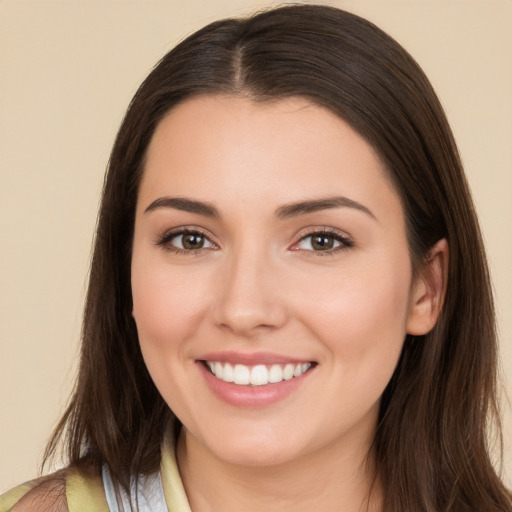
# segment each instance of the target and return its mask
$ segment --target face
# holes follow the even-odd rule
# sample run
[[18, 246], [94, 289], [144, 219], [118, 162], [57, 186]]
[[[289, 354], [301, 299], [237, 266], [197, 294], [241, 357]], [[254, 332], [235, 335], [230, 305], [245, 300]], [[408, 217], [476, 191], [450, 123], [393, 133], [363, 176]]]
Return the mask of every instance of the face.
[[257, 103], [238, 97], [211, 96], [191, 99], [177, 106], [158, 126], [149, 147], [137, 205], [132, 265], [133, 310], [145, 363], [162, 396], [184, 425], [185, 435], [221, 460], [236, 464], [261, 465], [285, 463], [328, 450], [368, 446], [375, 427], [380, 397], [395, 368], [406, 333], [414, 326], [415, 296], [402, 205], [372, 147], [342, 120], [330, 112], [299, 98], [270, 103]]

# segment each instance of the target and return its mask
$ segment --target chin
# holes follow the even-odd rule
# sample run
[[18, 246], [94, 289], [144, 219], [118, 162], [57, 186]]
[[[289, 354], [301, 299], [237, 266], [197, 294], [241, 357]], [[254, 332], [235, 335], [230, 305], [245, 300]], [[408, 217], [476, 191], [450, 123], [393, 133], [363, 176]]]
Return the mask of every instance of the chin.
[[284, 434], [284, 429], [269, 431], [267, 426], [266, 432], [256, 431], [243, 433], [239, 430], [228, 432], [221, 430], [222, 435], [213, 436], [211, 430], [206, 437], [200, 441], [208, 447], [215, 457], [226, 463], [238, 466], [255, 467], [269, 467], [285, 464], [299, 457], [305, 450], [306, 443]]
[[275, 445], [263, 446], [260, 443], [253, 446], [240, 446], [216, 451], [215, 455], [226, 463], [233, 465], [244, 467], [263, 468], [268, 468], [274, 466], [279, 466], [285, 464], [294, 460], [297, 456], [294, 450], [289, 450], [282, 446], [273, 446]]

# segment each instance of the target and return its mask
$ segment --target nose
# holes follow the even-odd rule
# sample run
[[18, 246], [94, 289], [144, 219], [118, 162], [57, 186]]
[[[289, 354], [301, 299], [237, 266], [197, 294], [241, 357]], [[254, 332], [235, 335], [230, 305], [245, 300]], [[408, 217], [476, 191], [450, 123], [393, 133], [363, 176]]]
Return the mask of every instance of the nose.
[[219, 276], [217, 292], [214, 309], [214, 320], [217, 326], [239, 336], [250, 337], [266, 331], [271, 331], [283, 326], [287, 320], [287, 313], [285, 293], [279, 271], [268, 256], [255, 251], [244, 251], [232, 256], [225, 261], [225, 266]]

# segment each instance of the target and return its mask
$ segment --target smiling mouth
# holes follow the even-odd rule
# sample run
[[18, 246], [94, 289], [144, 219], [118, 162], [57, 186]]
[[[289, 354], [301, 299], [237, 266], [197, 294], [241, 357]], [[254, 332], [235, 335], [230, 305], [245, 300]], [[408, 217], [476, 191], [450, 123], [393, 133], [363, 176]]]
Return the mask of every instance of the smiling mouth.
[[231, 383], [242, 386], [264, 386], [270, 384], [275, 384], [293, 379], [299, 377], [307, 372], [317, 364], [313, 362], [279, 364], [265, 365], [261, 364], [250, 366], [242, 364], [232, 364], [224, 362], [206, 360], [202, 362], [207, 369], [218, 379], [227, 383]]

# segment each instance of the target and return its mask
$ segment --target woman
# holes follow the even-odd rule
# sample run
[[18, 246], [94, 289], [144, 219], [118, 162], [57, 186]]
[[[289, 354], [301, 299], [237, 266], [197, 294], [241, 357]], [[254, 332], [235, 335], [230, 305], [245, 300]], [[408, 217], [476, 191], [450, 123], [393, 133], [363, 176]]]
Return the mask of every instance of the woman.
[[512, 501], [491, 465], [487, 437], [488, 423], [496, 419], [496, 346], [491, 292], [480, 233], [453, 138], [438, 100], [421, 70], [401, 47], [369, 22], [334, 8], [315, 6], [288, 6], [241, 20], [224, 20], [205, 27], [172, 50], [145, 80], [131, 103], [115, 143], [103, 193], [84, 320], [81, 364], [75, 393], [47, 449], [47, 459], [64, 440], [70, 466], [58, 474], [17, 489], [3, 498], [2, 509], [23, 510], [228, 510], [511, 511]]

